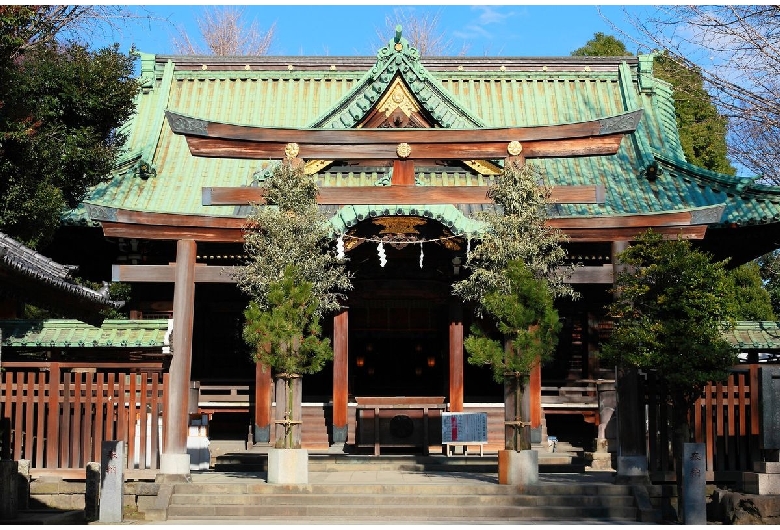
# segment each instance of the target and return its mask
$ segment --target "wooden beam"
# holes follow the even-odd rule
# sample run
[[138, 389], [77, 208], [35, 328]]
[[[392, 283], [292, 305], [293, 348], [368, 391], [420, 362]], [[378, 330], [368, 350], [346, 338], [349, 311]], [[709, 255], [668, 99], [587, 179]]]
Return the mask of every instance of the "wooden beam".
[[[598, 136], [560, 140], [536, 140], [523, 143], [523, 153], [526, 158], [539, 158], [554, 157], [558, 158], [588, 156], [614, 155], [618, 150], [624, 134], [614, 134], [603, 136]], [[247, 141], [186, 136], [191, 155], [201, 157], [263, 160], [284, 158], [286, 143], [275, 142], [259, 143]], [[465, 143], [442, 144], [438, 143], [410, 143], [411, 152], [406, 159], [410, 160], [452, 160], [499, 159], [507, 156], [507, 142], [472, 141]], [[388, 144], [307, 144], [299, 145], [299, 157], [303, 159], [335, 160], [388, 159], [393, 160], [398, 158], [396, 143]], [[472, 134], [479, 137], [482, 131], [476, 130]]]
[[[321, 187], [317, 199], [318, 204], [329, 205], [408, 204], [493, 204], [492, 199], [488, 196], [489, 186], [395, 186], [384, 186]], [[260, 204], [264, 201], [264, 187], [203, 187], [202, 192], [202, 202], [204, 206]], [[561, 186], [552, 188], [552, 202], [562, 204], [595, 204], [604, 202], [605, 192], [604, 186]]]
[[404, 128], [312, 129], [244, 126], [214, 122], [185, 116], [166, 110], [167, 119], [173, 133], [193, 137], [216, 138], [262, 143], [266, 142], [335, 145], [416, 143], [421, 142], [451, 144], [473, 142], [476, 134], [483, 141], [508, 143], [512, 141], [526, 142], [535, 140], [564, 139], [634, 132], [643, 114], [643, 110], [638, 110], [583, 122], [527, 127], [512, 127], [469, 129], [431, 128]]
[[[241, 228], [187, 227], [162, 226], [150, 224], [136, 224], [116, 223], [101, 221], [105, 237], [130, 238], [157, 240], [176, 240], [183, 238], [204, 242], [243, 242], [243, 232]], [[237, 219], [238, 223], [243, 225], [245, 219]]]
[[[175, 264], [163, 265], [120, 265], [114, 264], [112, 268], [112, 282], [160, 283], [173, 283], [175, 279]], [[213, 266], [201, 264], [196, 264], [194, 270], [194, 283], [211, 283], [232, 284], [236, 283], [235, 276], [238, 266]], [[613, 268], [611, 264], [602, 266], [596, 266], [576, 267], [573, 271], [571, 276], [567, 279], [567, 283], [578, 284], [611, 284], [613, 280]]]
[[[152, 283], [156, 282], [165, 283], [173, 282], [175, 278], [175, 264], [161, 265], [120, 265], [114, 264], [112, 268], [112, 282], [145, 282]], [[194, 282], [199, 283], [236, 283], [234, 277], [237, 267], [231, 266], [210, 266], [196, 263], [194, 271]]]

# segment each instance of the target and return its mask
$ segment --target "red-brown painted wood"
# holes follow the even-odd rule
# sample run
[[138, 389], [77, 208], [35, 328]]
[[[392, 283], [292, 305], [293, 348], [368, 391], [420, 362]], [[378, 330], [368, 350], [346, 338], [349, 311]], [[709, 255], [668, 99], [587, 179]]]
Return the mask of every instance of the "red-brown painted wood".
[[344, 309], [334, 316], [334, 337], [333, 341], [334, 347], [333, 376], [333, 425], [337, 427], [346, 427], [348, 414], [348, 310]]
[[531, 371], [529, 379], [530, 416], [531, 428], [540, 428], [542, 424], [542, 388], [541, 367], [541, 363], [537, 361]]
[[59, 426], [59, 395], [60, 371], [58, 363], [52, 362], [50, 366], [49, 375], [47, 413], [47, 430], [46, 434], [47, 446], [46, 455], [47, 453], [46, 464], [47, 467], [59, 467], [58, 462]]
[[463, 314], [462, 305], [458, 302], [451, 302], [450, 309], [449, 338], [449, 408], [450, 412], [463, 412], [464, 390], [464, 377]]
[[257, 427], [262, 428], [269, 428], [271, 423], [272, 385], [271, 368], [258, 362], [255, 366], [255, 413], [254, 422]]
[[[494, 201], [488, 196], [489, 186], [414, 186], [414, 173], [408, 174], [402, 169], [394, 169], [392, 186], [344, 186], [322, 187], [318, 190], [317, 203], [325, 205], [419, 204], [490, 204]], [[265, 188], [245, 186], [241, 187], [203, 187], [203, 206], [260, 204], [264, 202]], [[551, 202], [561, 204], [588, 204], [603, 203], [603, 186], [557, 186], [551, 191]], [[404, 161], [395, 161], [395, 165], [408, 164]], [[402, 183], [402, 179], [408, 179], [409, 183]]]

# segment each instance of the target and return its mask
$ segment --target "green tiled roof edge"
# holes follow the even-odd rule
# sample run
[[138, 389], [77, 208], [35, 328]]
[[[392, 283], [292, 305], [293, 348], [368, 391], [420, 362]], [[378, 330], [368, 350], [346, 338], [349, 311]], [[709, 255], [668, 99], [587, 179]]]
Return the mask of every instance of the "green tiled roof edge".
[[780, 322], [772, 321], [737, 321], [732, 329], [727, 330], [723, 334], [724, 338], [730, 343], [738, 348], [743, 350], [750, 349], [754, 350], [759, 349], [780, 349]]
[[171, 321], [166, 319], [146, 320], [105, 320], [100, 327], [93, 326], [78, 320], [68, 319], [52, 319], [50, 320], [8, 320], [0, 321], [0, 330], [2, 330], [2, 346], [7, 347], [56, 347], [60, 348], [75, 347], [106, 348], [168, 348], [170, 343]]

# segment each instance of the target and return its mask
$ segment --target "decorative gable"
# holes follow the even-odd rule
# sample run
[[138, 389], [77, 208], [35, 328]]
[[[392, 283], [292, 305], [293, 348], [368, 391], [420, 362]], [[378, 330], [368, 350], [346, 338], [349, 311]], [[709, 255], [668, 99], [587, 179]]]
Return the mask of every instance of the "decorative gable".
[[[472, 113], [458, 104], [438, 81], [420, 62], [420, 54], [401, 34], [401, 27], [397, 26], [395, 38], [377, 52], [377, 62], [356, 85], [352, 90], [327, 112], [310, 125], [311, 128], [342, 128], [375, 127], [382, 109], [392, 108], [391, 114], [386, 114], [382, 123], [424, 123], [428, 126], [450, 128], [480, 128], [486, 125]], [[392, 115], [391, 121], [386, 121]]]

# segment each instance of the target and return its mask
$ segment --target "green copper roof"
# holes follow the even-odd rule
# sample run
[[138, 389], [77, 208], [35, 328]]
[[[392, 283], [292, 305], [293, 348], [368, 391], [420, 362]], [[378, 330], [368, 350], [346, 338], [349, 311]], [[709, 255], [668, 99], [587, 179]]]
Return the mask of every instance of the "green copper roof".
[[2, 346], [7, 347], [107, 348], [162, 348], [164, 354], [169, 352], [172, 320], [105, 320], [100, 327], [92, 326], [77, 320], [8, 320], [0, 322], [0, 330], [2, 330]]
[[741, 351], [750, 350], [773, 350], [780, 349], [780, 322], [770, 321], [738, 321], [733, 329], [727, 331], [724, 335], [727, 341], [736, 347]]
[[[606, 58], [574, 57], [549, 58], [481, 57], [422, 58], [402, 40], [398, 51], [392, 42], [375, 57], [158, 57], [142, 54], [142, 73], [145, 88], [138, 97], [137, 113], [123, 129], [129, 136], [129, 150], [110, 182], [97, 186], [86, 201], [86, 207], [69, 213], [65, 222], [88, 223], [90, 207], [106, 207], [149, 212], [233, 217], [244, 217], [245, 208], [226, 206], [202, 206], [202, 187], [251, 185], [270, 161], [205, 158], [191, 156], [183, 136], [174, 135], [163, 116], [165, 109], [210, 121], [272, 127], [353, 127], [363, 119], [393, 80], [400, 76], [422, 108], [442, 127], [478, 127], [531, 126], [571, 123], [607, 117], [642, 108], [645, 112], [636, 132], [625, 137], [617, 155], [533, 160], [549, 185], [601, 185], [607, 190], [604, 203], [557, 205], [550, 210], [553, 217], [595, 217], [695, 210], [720, 205], [724, 216], [706, 220], [712, 225], [765, 223], [780, 218], [779, 188], [756, 185], [753, 181], [708, 172], [685, 163], [679, 140], [670, 85], [652, 76], [652, 57]], [[318, 174], [320, 186], [367, 186], [388, 179], [388, 168], [330, 168]], [[417, 168], [417, 185], [478, 185], [488, 180], [466, 167], [448, 169]], [[659, 162], [662, 172], [653, 183], [644, 176], [647, 166]], [[447, 213], [456, 230], [472, 231], [469, 221]], [[406, 213], [413, 205], [377, 205]], [[468, 217], [470, 205], [456, 205], [459, 213]]]

